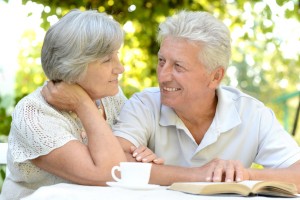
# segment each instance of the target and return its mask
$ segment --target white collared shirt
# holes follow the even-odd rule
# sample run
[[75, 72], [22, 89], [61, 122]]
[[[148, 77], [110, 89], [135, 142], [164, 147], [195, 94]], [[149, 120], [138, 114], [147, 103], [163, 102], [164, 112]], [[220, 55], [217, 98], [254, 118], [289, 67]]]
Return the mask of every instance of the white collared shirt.
[[292, 137], [283, 128], [277, 120], [272, 110], [266, 107], [263, 103], [252, 97], [234, 88], [225, 86], [221, 86], [217, 89], [218, 103], [216, 113], [212, 123], [199, 145], [195, 141], [190, 132], [182, 121], [170, 107], [161, 105], [159, 88], [150, 88], [134, 95], [126, 103], [121, 111], [116, 124], [112, 127], [115, 135], [127, 139], [136, 146], [143, 145], [148, 146], [156, 155], [165, 159], [165, 164], [183, 166], [201, 166], [216, 158], [235, 160], [241, 161], [245, 167], [250, 167], [253, 162], [260, 164], [268, 168], [279, 168], [286, 167], [300, 160], [300, 148]]

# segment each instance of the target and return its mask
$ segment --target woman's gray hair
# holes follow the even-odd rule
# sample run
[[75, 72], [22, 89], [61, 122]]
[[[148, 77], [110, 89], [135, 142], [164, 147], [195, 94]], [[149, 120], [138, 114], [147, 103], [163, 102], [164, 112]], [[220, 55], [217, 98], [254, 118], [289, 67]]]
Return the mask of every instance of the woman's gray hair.
[[181, 11], [177, 14], [171, 17], [169, 17], [163, 22], [159, 26], [158, 36], [157, 39], [160, 44], [167, 36], [169, 36], [186, 39], [202, 47], [199, 53], [199, 57], [201, 63], [205, 65], [208, 70], [213, 70], [221, 66], [226, 69], [228, 67], [231, 54], [231, 44], [230, 33], [226, 25], [214, 17], [210, 14], [206, 12]]
[[119, 49], [123, 42], [124, 38], [124, 34], [120, 24], [105, 13], [100, 13], [94, 10], [84, 11], [76, 10], [72, 10], [62, 18], [47, 31], [44, 41], [41, 54], [42, 66], [46, 75], [50, 80], [63, 81], [70, 83], [77, 82], [85, 73], [89, 63], [108, 55]]

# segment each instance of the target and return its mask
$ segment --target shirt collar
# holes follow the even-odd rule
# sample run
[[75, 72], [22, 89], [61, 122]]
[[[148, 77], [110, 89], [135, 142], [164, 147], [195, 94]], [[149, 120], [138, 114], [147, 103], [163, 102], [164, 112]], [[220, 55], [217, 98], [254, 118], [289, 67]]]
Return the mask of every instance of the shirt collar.
[[160, 125], [164, 126], [177, 125], [179, 121], [180, 122], [181, 122], [180, 118], [177, 115], [173, 109], [167, 106], [163, 105], [161, 105], [161, 109], [160, 114], [161, 117], [159, 122], [160, 124]]
[[228, 131], [241, 123], [241, 120], [239, 114], [235, 105], [235, 102], [234, 97], [232, 92], [230, 92], [230, 87], [222, 86], [220, 86], [217, 90], [218, 102], [215, 116], [217, 129], [221, 132], [225, 132]]
[[[216, 114], [214, 118], [217, 131], [220, 133], [225, 132], [233, 128], [241, 123], [241, 120], [238, 112], [235, 106], [235, 101], [233, 98], [232, 94], [229, 90], [228, 91], [229, 87], [220, 86], [217, 90], [218, 102], [216, 112]], [[185, 125], [183, 123], [172, 108], [169, 107], [164, 105], [161, 105], [160, 122], [159, 120], [160, 125], [165, 126], [170, 126], [172, 125], [177, 127], [178, 128], [182, 129], [186, 129]]]

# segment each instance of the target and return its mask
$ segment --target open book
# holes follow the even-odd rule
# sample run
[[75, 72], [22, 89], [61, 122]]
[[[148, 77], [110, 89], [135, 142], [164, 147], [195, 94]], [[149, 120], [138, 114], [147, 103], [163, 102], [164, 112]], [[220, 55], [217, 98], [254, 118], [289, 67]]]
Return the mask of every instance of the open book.
[[297, 197], [297, 189], [295, 184], [273, 181], [243, 181], [241, 182], [211, 182], [181, 182], [173, 183], [168, 189], [189, 193], [194, 194], [210, 195], [217, 194], [223, 194], [228, 193], [239, 194], [243, 196], [260, 195], [266, 196], [289, 197]]

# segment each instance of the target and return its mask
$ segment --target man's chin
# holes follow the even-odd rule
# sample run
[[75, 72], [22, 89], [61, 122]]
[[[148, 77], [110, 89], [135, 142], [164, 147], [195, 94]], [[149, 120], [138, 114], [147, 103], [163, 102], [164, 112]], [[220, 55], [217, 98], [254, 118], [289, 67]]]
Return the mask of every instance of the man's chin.
[[163, 98], [162, 96], [161, 101], [161, 103], [166, 106], [171, 107], [173, 107], [172, 104], [173, 106], [173, 102], [172, 99], [167, 98]]

